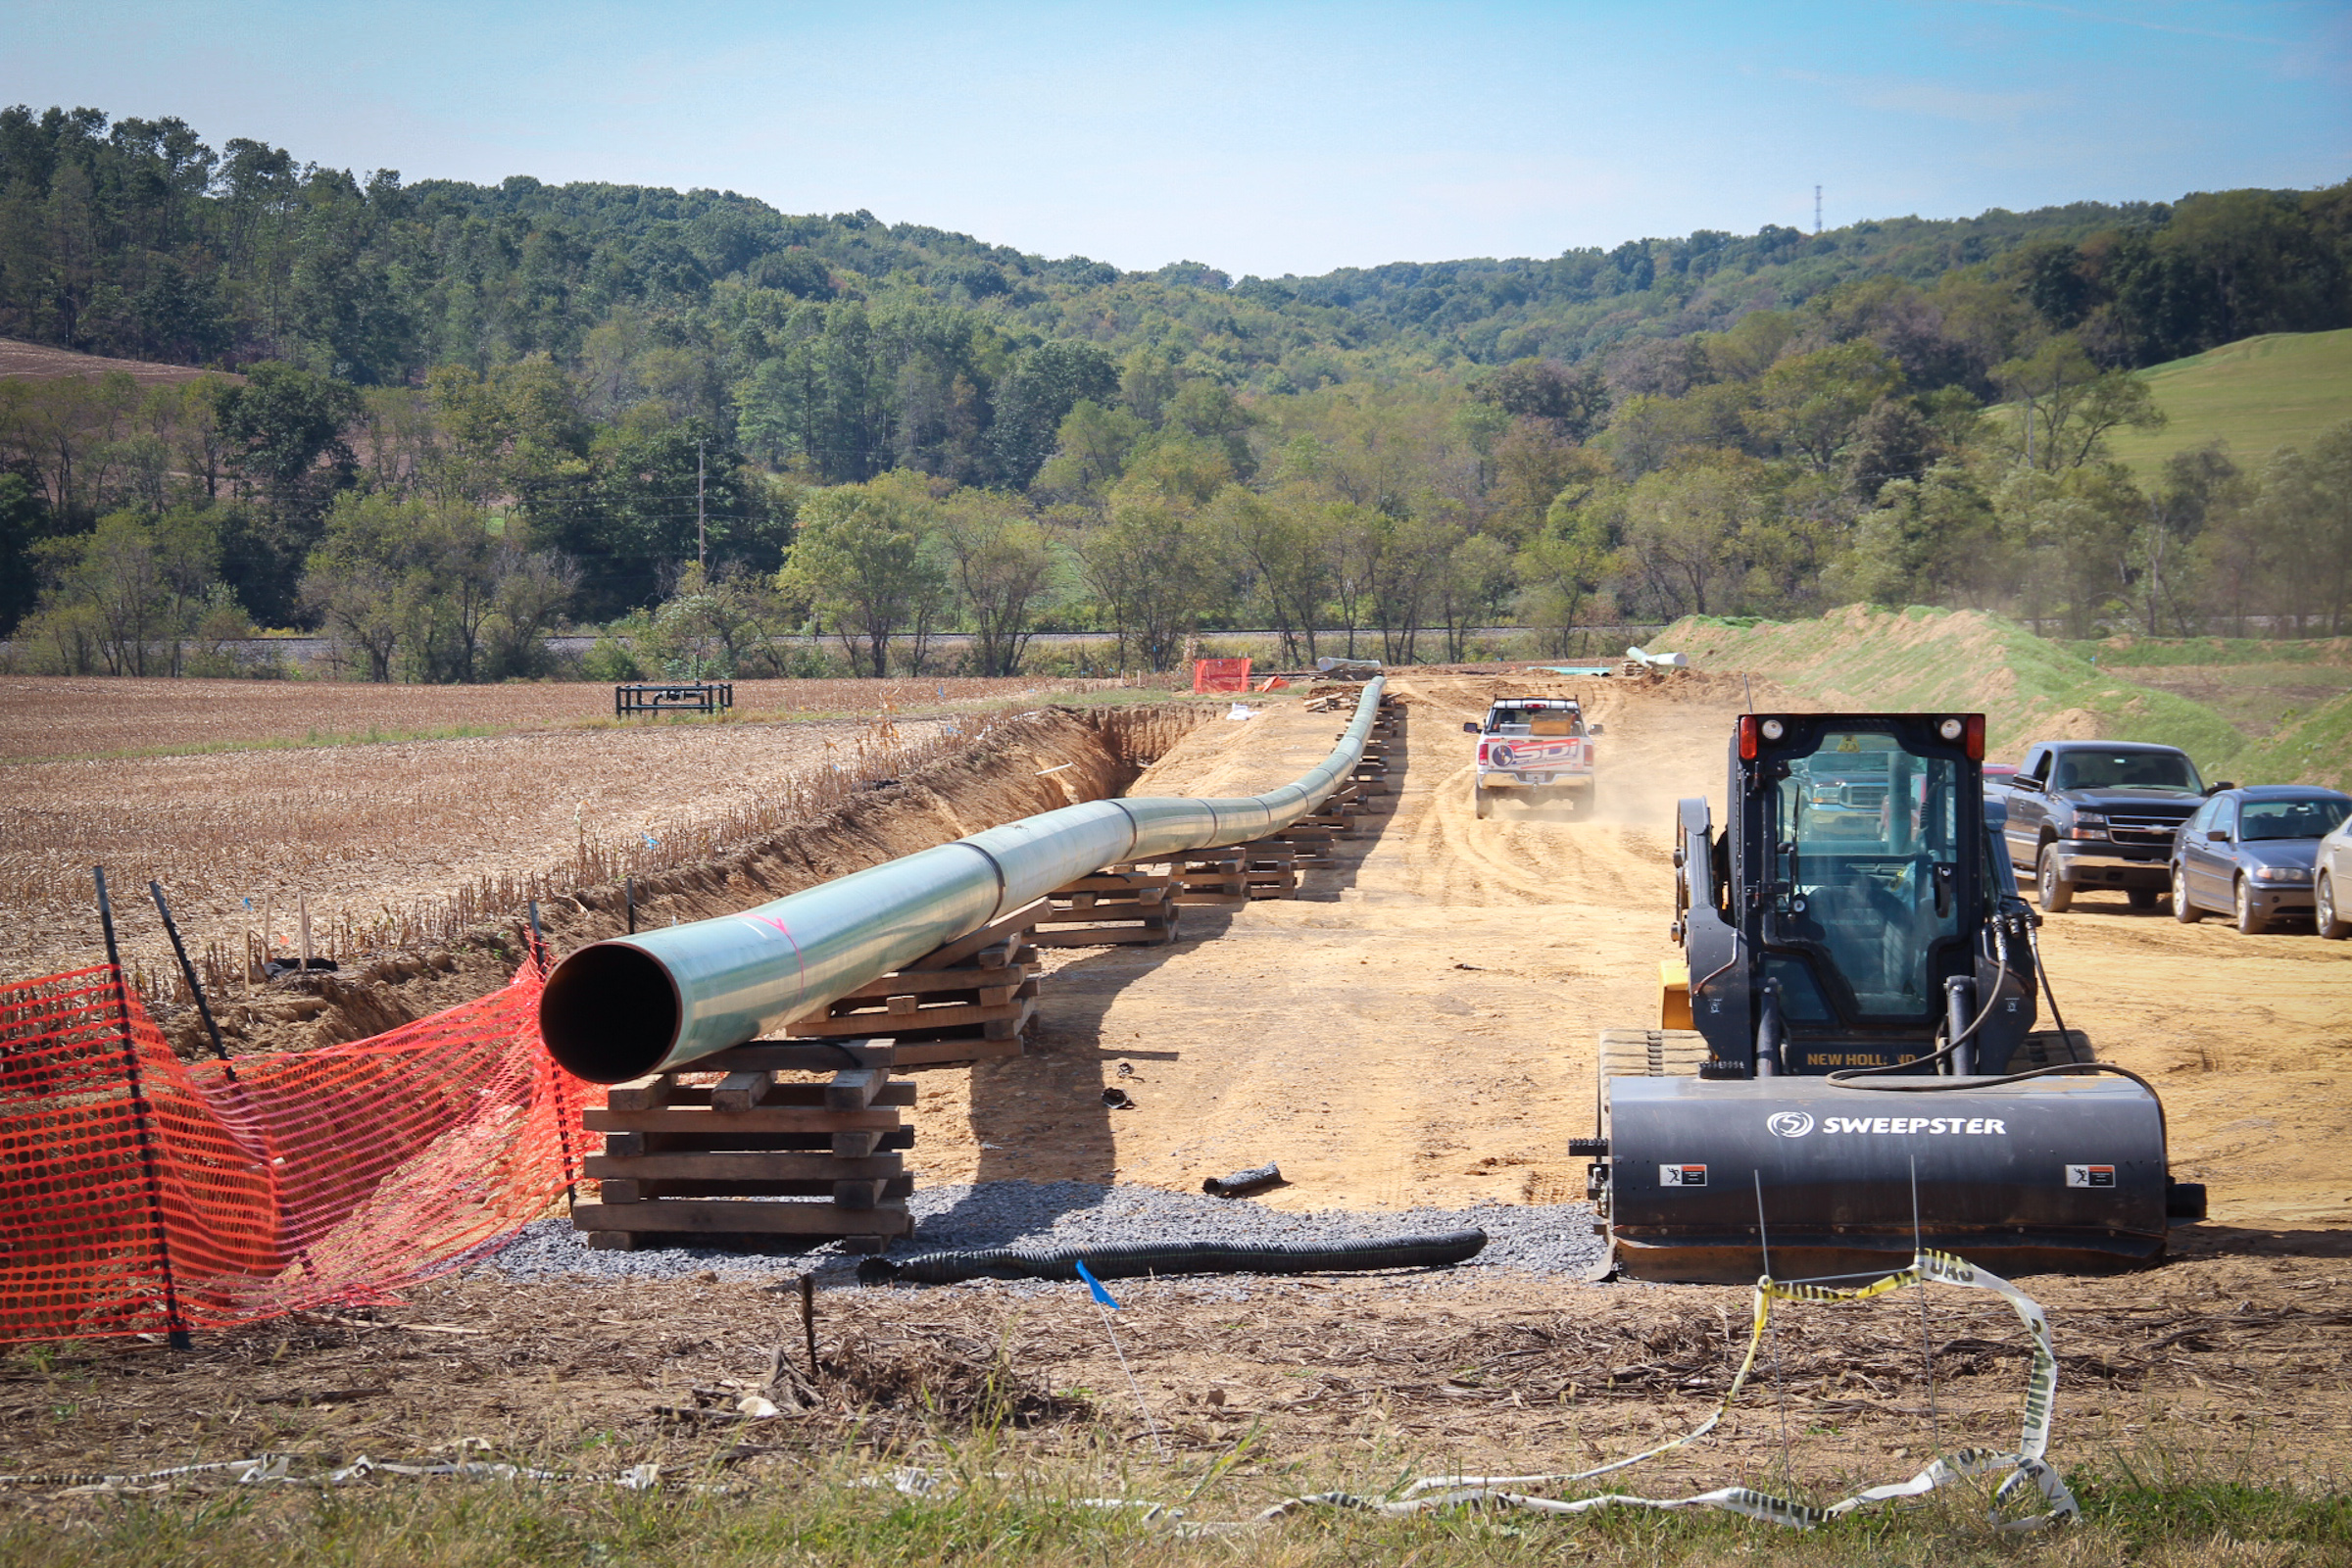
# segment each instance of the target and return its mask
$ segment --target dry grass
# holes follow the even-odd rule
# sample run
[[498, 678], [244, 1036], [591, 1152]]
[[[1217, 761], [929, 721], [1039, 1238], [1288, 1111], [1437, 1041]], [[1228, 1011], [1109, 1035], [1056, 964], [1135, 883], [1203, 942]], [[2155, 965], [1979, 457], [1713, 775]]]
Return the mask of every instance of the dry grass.
[[[62, 1481], [0, 1493], [0, 1560], [58, 1561], [73, 1541], [112, 1561], [1179, 1562], [1710, 1562], [1760, 1557], [1796, 1562], [2341, 1563], [2351, 1559], [2334, 1261], [2310, 1258], [2278, 1270], [2231, 1262], [2122, 1281], [2046, 1282], [2063, 1364], [2054, 1457], [2082, 1494], [2085, 1522], [2040, 1544], [1995, 1535], [1974, 1494], [1865, 1514], [1806, 1537], [1722, 1516], [1441, 1514], [1403, 1521], [1314, 1511], [1239, 1540], [1194, 1541], [1078, 1500], [1115, 1495], [1182, 1506], [1193, 1520], [1241, 1520], [1285, 1494], [1333, 1489], [1381, 1497], [1419, 1474], [1576, 1469], [1690, 1429], [1720, 1398], [1747, 1301], [1743, 1289], [1586, 1287], [1471, 1275], [1257, 1283], [1245, 1302], [1192, 1281], [1128, 1282], [1118, 1327], [1168, 1455], [1145, 1433], [1124, 1376], [1076, 1286], [1039, 1298], [999, 1287], [821, 1291], [814, 1387], [779, 1369], [804, 1364], [794, 1294], [708, 1278], [605, 1289], [466, 1279], [421, 1286], [405, 1305], [207, 1336], [181, 1355], [138, 1344], [28, 1348], [0, 1365], [12, 1472], [111, 1474], [274, 1451], [311, 1476], [366, 1453], [384, 1461], [513, 1460], [569, 1479], [509, 1486], [389, 1478], [324, 1494], [197, 1478], [152, 1494], [76, 1494]], [[1779, 1360], [1714, 1438], [1612, 1479], [1623, 1491], [1673, 1496], [1737, 1480], [1822, 1499], [1916, 1470], [1934, 1447], [2015, 1438], [2023, 1392], [2020, 1330], [2005, 1309], [1935, 1292], [1937, 1416], [1927, 1411], [1916, 1298], [1788, 1312]], [[723, 1412], [765, 1389], [789, 1413], [753, 1422]], [[657, 1465], [657, 1491], [622, 1493], [610, 1478]]]

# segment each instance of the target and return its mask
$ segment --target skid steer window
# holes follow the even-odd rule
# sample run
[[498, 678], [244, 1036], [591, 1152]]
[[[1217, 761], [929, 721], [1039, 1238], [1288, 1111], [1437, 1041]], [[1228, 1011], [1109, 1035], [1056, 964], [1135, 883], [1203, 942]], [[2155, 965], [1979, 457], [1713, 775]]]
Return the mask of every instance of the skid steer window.
[[1959, 763], [1912, 755], [1887, 733], [1832, 731], [1811, 756], [1789, 760], [1789, 773], [1774, 791], [1775, 840], [1783, 852], [1770, 942], [1807, 949], [1815, 966], [1841, 978], [1862, 1017], [1932, 1018], [1942, 1004], [1934, 958], [1938, 946], [1958, 936], [1962, 912], [1948, 888], [1957, 871]]

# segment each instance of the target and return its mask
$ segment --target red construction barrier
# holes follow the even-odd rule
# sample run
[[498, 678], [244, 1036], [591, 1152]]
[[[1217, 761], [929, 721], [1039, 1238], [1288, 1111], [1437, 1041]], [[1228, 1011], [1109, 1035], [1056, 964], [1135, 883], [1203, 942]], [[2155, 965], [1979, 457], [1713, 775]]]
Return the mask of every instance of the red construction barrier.
[[1195, 661], [1195, 693], [1217, 692], [1248, 692], [1252, 660], [1245, 659], [1203, 659]]
[[535, 1016], [542, 977], [528, 963], [503, 991], [363, 1042], [189, 1065], [178, 1061], [117, 971], [101, 967], [0, 988], [0, 1342], [220, 1328], [303, 1308], [384, 1299], [396, 1288], [459, 1267], [540, 1212], [580, 1172], [580, 1112], [603, 1093], [556, 1069], [539, 1044]]

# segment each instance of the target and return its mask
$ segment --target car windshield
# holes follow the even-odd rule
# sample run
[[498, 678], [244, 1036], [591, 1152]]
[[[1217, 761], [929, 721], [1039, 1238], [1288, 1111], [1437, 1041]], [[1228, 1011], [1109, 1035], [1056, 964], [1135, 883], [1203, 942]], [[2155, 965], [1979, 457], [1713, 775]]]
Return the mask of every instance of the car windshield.
[[2070, 752], [2059, 759], [2055, 781], [2057, 790], [2091, 790], [2109, 788], [2151, 788], [2194, 794], [2203, 790], [2195, 769], [2185, 757], [2174, 752]]
[[2308, 799], [2245, 801], [2240, 804], [2240, 836], [2243, 841], [2316, 839], [2328, 834], [2352, 812], [2352, 803], [2339, 799], [2317, 797]]

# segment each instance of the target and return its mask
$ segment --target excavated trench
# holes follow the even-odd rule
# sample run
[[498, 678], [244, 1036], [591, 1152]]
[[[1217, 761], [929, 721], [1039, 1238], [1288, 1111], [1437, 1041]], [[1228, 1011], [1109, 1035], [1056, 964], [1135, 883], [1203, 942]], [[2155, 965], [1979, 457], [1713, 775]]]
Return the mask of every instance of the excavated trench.
[[[897, 779], [884, 780], [819, 818], [743, 842], [718, 857], [634, 879], [636, 918], [641, 930], [725, 914], [993, 826], [1074, 804], [1116, 795], [1194, 727], [1218, 711], [1210, 705], [1164, 703], [1110, 710], [1039, 709], [989, 726], [966, 747]], [[521, 910], [447, 949], [380, 953], [338, 974], [289, 975], [244, 996], [210, 999], [230, 1054], [318, 1047], [367, 1038], [488, 994], [508, 983], [526, 950], [525, 917]], [[628, 894], [620, 884], [606, 882], [540, 905], [541, 927], [555, 956], [628, 929]], [[210, 1051], [194, 1006], [154, 1008], [175, 1050], [190, 1060]]]

